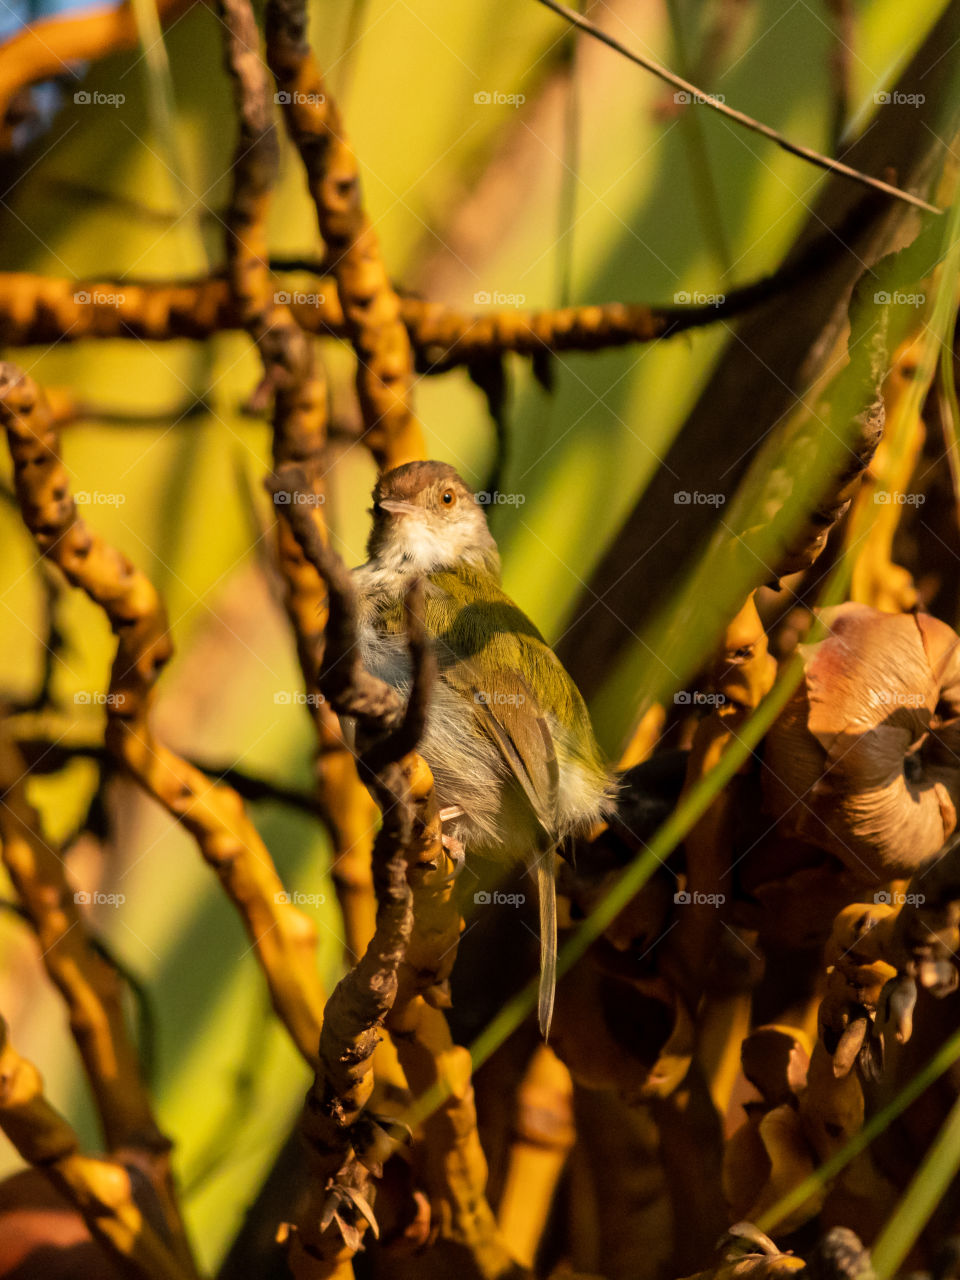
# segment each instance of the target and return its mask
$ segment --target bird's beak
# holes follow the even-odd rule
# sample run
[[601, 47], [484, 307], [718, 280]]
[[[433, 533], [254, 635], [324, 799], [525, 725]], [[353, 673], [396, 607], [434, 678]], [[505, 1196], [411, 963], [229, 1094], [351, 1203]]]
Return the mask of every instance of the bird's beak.
[[399, 500], [383, 499], [376, 504], [381, 509], [397, 515], [412, 514], [419, 514], [419, 508], [413, 504]]

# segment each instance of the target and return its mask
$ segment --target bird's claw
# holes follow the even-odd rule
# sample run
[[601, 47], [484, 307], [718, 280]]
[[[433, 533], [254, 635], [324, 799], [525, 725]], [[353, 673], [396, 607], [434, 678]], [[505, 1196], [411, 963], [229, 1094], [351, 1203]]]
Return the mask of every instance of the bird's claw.
[[454, 882], [461, 873], [465, 865], [465, 850], [462, 840], [451, 834], [442, 834], [441, 839], [443, 848], [449, 860], [454, 863], [454, 869], [445, 879], [444, 884]]

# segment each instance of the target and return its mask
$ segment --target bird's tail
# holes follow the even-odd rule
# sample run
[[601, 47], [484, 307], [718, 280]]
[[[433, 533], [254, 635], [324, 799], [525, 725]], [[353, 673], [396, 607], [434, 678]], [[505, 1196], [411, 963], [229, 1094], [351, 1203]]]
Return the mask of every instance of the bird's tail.
[[540, 972], [539, 995], [539, 1026], [545, 1041], [548, 1037], [553, 1013], [557, 970], [556, 846], [553, 846], [540, 857], [537, 862], [540, 921]]

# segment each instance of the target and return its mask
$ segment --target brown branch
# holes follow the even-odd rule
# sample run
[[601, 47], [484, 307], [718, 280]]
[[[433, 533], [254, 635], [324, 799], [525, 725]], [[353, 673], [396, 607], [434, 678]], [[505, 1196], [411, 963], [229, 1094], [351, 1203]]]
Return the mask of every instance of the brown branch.
[[[367, 1008], [389, 1027], [410, 1088], [417, 1098], [440, 1086], [444, 1100], [424, 1118], [422, 1173], [441, 1236], [428, 1255], [439, 1272], [492, 1278], [523, 1274], [501, 1242], [493, 1214], [485, 1198], [486, 1162], [478, 1135], [468, 1051], [453, 1044], [441, 1006], [449, 1002], [448, 979], [456, 954], [461, 922], [453, 894], [452, 864], [443, 848], [430, 771], [414, 750], [422, 728], [433, 669], [417, 602], [408, 600], [407, 627], [414, 677], [409, 701], [405, 710], [393, 689], [366, 671], [358, 655], [358, 601], [349, 571], [320, 537], [298, 504], [291, 504], [290, 518], [306, 555], [325, 579], [330, 596], [327, 642], [319, 683], [332, 707], [358, 720], [358, 739], [368, 743], [360, 766], [384, 813], [384, 823], [406, 847], [406, 879], [411, 888], [412, 920], [401, 914], [398, 885], [390, 879], [394, 915], [388, 916], [394, 941], [402, 917], [405, 936], [395, 969], [389, 952], [390, 1003]], [[353, 1075], [340, 1081], [349, 1103], [342, 1121], [356, 1120], [361, 1077]], [[286, 467], [272, 485], [294, 492], [302, 481], [294, 468]], [[379, 946], [368, 962], [377, 973], [384, 971], [387, 953]], [[336, 1148], [325, 1155], [325, 1171], [332, 1167]], [[348, 975], [343, 999], [351, 993], [354, 975]], [[330, 1119], [324, 1112], [323, 1127], [330, 1133]], [[325, 1036], [332, 1016], [328, 1009]]]
[[[240, 126], [233, 168], [233, 189], [227, 217], [227, 272], [236, 305], [262, 357], [265, 389], [275, 388], [273, 419], [273, 467], [292, 463], [302, 467], [306, 483], [299, 496], [308, 499], [305, 513], [320, 538], [327, 536], [323, 517], [326, 434], [326, 385], [310, 342], [270, 277], [266, 237], [266, 215], [276, 177], [278, 153], [267, 74], [259, 55], [259, 37], [249, 0], [220, 0], [220, 17], [226, 34], [225, 61], [233, 86]], [[327, 595], [320, 574], [303, 554], [286, 517], [287, 508], [278, 501], [278, 560], [284, 583], [284, 604], [296, 638], [297, 651], [318, 743], [317, 792], [329, 820], [334, 844], [333, 878], [345, 923], [347, 958], [352, 963], [363, 951], [373, 931], [374, 899], [370, 858], [375, 820], [374, 807], [360, 783], [338, 721], [319, 692], [317, 663], [323, 647]]]
[[[860, 324], [847, 343], [851, 361], [837, 377], [833, 389], [834, 402], [842, 410], [852, 406], [854, 431], [846, 435], [848, 446], [838, 468], [833, 462], [833, 475], [809, 517], [786, 546], [782, 560], [777, 566], [777, 579], [810, 567], [820, 555], [832, 530], [846, 513], [857, 494], [882, 437], [886, 418], [883, 385], [889, 357], [887, 327], [884, 323], [876, 325], [872, 310], [863, 305], [862, 290], [858, 285], [850, 311], [853, 324]], [[772, 524], [780, 520], [788, 525], [795, 514], [789, 502]], [[839, 427], [844, 431], [847, 425], [841, 421]], [[872, 293], [876, 285], [871, 283], [868, 288]]]
[[81, 1214], [93, 1236], [105, 1246], [128, 1280], [188, 1280], [194, 1273], [184, 1268], [151, 1226], [134, 1198], [130, 1172], [118, 1162], [89, 1157], [80, 1153], [78, 1139], [70, 1124], [52, 1107], [43, 1094], [42, 1080], [35, 1066], [17, 1053], [9, 1038], [6, 1024], [0, 1019], [0, 1127], [26, 1161], [41, 1170], [57, 1190], [66, 1196]]
[[[796, 258], [777, 271], [730, 291], [717, 304], [662, 306], [614, 302], [553, 310], [465, 313], [439, 303], [405, 295], [399, 298], [400, 316], [409, 334], [419, 372], [438, 373], [474, 362], [482, 356], [510, 351], [529, 356], [568, 351], [592, 351], [669, 337], [743, 314], [796, 283], [826, 269], [842, 253], [844, 237], [854, 229], [843, 227], [813, 239]], [[99, 338], [141, 338], [148, 341], [203, 340], [220, 331], [247, 328], [229, 282], [220, 276], [185, 282], [72, 281], [14, 273], [0, 274], [0, 344], [10, 347]], [[308, 295], [277, 288], [299, 327], [306, 332], [341, 338], [350, 337], [335, 279], [323, 275]]]
[[266, 978], [273, 1006], [307, 1062], [315, 1062], [324, 1001], [314, 963], [316, 931], [312, 921], [289, 902], [269, 854], [235, 791], [212, 781], [160, 742], [149, 724], [155, 683], [172, 650], [164, 609], [150, 580], [78, 518], [67, 474], [59, 455], [59, 441], [38, 386], [12, 364], [0, 366], [0, 412], [14, 465], [16, 490], [23, 516], [42, 554], [58, 565], [72, 585], [81, 587], [105, 612], [119, 641], [111, 677], [105, 740], [108, 750], [157, 801], [190, 832], [242, 917]]
[[407, 849], [412, 833], [412, 813], [403, 769], [398, 760], [381, 769], [377, 786], [384, 802], [384, 817], [373, 850], [374, 882], [378, 905], [376, 932], [362, 959], [337, 985], [326, 1007], [320, 1042], [319, 1063], [301, 1127], [312, 1151], [311, 1192], [289, 1255], [295, 1277], [326, 1275], [330, 1264], [357, 1250], [372, 1210], [358, 1214], [358, 1195], [369, 1204], [368, 1171], [357, 1164], [366, 1141], [357, 1127], [373, 1089], [373, 1057], [383, 1023], [397, 993], [397, 973], [412, 926], [412, 896], [406, 879]]
[[341, 1269], [360, 1246], [366, 1226], [373, 1221], [369, 1174], [363, 1164], [363, 1149], [370, 1143], [358, 1126], [373, 1089], [373, 1057], [383, 1023], [397, 996], [399, 969], [413, 925], [413, 896], [407, 881], [408, 850], [413, 846], [415, 813], [407, 777], [409, 754], [421, 734], [434, 669], [422, 622], [422, 586], [414, 588], [407, 600], [408, 635], [414, 674], [410, 700], [405, 708], [393, 689], [364, 670], [357, 646], [357, 600], [348, 572], [299, 498], [311, 493], [304, 469], [291, 463], [281, 468], [271, 490], [291, 494], [286, 517], [309, 563], [326, 582], [330, 595], [326, 642], [316, 681], [335, 712], [356, 717], [372, 743], [364, 761], [364, 774], [384, 816], [373, 849], [374, 883], [378, 906], [375, 934], [362, 958], [338, 984], [325, 1009], [318, 1064], [301, 1127], [311, 1147], [313, 1171], [308, 1202], [291, 1242], [290, 1267], [297, 1277], [327, 1276]]
[[171, 1143], [158, 1126], [141, 1073], [138, 1054], [127, 1029], [118, 974], [98, 950], [77, 907], [74, 894], [65, 877], [62, 857], [41, 835], [38, 816], [25, 795], [26, 764], [6, 732], [0, 730], [0, 841], [3, 861], [37, 939], [45, 969], [67, 1005], [71, 1028], [95, 1099], [108, 1150], [115, 1155], [122, 1150], [142, 1167], [157, 1194], [178, 1260], [186, 1273], [195, 1273], [173, 1185], [170, 1157]]
[[338, 112], [307, 41], [307, 12], [305, 0], [269, 0], [265, 14], [268, 62], [273, 72], [288, 129], [300, 152], [317, 215], [319, 229], [328, 250], [349, 337], [357, 355], [357, 391], [365, 427], [365, 440], [382, 470], [424, 456], [423, 436], [412, 407], [414, 369], [409, 337], [401, 319], [400, 304], [381, 259], [377, 235], [362, 203], [358, 167]]

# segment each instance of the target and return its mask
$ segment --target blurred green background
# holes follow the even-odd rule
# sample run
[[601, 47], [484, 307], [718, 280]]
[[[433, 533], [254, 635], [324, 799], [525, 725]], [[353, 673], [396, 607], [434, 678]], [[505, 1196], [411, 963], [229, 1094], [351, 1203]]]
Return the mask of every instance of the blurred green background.
[[[536, 3], [327, 0], [314, 7], [313, 40], [360, 159], [366, 197], [392, 277], [406, 288], [472, 311], [477, 293], [519, 295], [525, 308], [558, 305], [567, 279], [571, 303], [623, 300], [669, 303], [681, 289], [721, 292], [773, 269], [805, 218], [823, 174], [698, 107], [677, 115], [670, 90], [603, 47], [576, 40], [575, 111], [568, 111], [570, 32]], [[258, 359], [243, 334], [199, 344], [87, 343], [11, 353], [44, 385], [68, 387], [106, 412], [168, 414], [163, 426], [85, 421], [64, 430], [63, 450], [76, 490], [103, 496], [86, 514], [155, 581], [168, 607], [177, 655], [160, 683], [158, 727], [176, 749], [304, 789], [311, 784], [312, 733], [302, 707], [280, 699], [300, 687], [293, 646], [268, 573], [270, 511], [260, 486], [269, 461], [269, 427], [240, 413], [258, 378]], [[158, 1018], [156, 1094], [162, 1123], [176, 1140], [189, 1220], [206, 1265], [220, 1255], [301, 1101], [307, 1074], [271, 1020], [262, 983], [243, 932], [190, 842], [156, 806], [117, 784], [108, 795], [116, 837], [105, 861], [80, 844], [68, 860], [78, 886], [126, 895], [122, 908], [95, 908], [92, 921], [118, 955], [144, 979]], [[95, 280], [172, 279], [204, 274], [220, 262], [234, 128], [215, 15], [197, 5], [166, 33], [174, 103], [172, 135], [158, 125], [147, 62], [139, 53], [112, 57], [90, 68], [82, 87], [126, 95], [120, 106], [67, 103], [25, 156], [0, 204], [0, 268]], [[703, 384], [727, 334], [724, 326], [666, 342], [557, 360], [555, 394], [547, 396], [523, 361], [511, 359], [510, 449], [501, 489], [524, 500], [491, 509], [508, 591], [555, 642], [581, 586], [641, 491]], [[728, 49], [704, 87], [810, 146], [829, 150], [828, 6], [747, 3]], [[53, 1100], [94, 1144], [88, 1099], [60, 1005], [50, 992], [24, 927], [0, 917], [3, 999], [20, 1049], [43, 1069]], [[0, 665], [6, 697], [30, 698], [41, 676], [44, 581], [14, 508], [0, 504]], [[943, 5], [926, 0], [857, 3], [853, 125], [860, 129]], [[74, 696], [106, 690], [113, 643], [100, 613], [70, 590], [56, 608], [66, 643], [54, 677], [60, 732], [89, 739], [102, 731], [102, 711]], [[469, 483], [484, 485], [494, 457], [494, 434], [480, 393], [460, 371], [419, 381], [416, 396], [432, 455], [455, 462]], [[342, 947], [325, 837], [308, 819], [274, 803], [251, 807], [288, 887], [322, 895], [320, 964], [331, 987], [340, 971]], [[640, 2], [604, 5], [601, 23], [626, 42], [690, 74], [720, 5]], [[338, 547], [351, 564], [362, 559], [372, 465], [359, 446], [343, 447], [330, 478], [329, 508]], [[276, 254], [317, 254], [319, 246], [298, 160], [287, 145], [269, 233]], [[80, 761], [56, 779], [34, 779], [30, 789], [52, 836], [69, 834], [88, 805], [96, 771]], [[325, 343], [336, 408], [348, 415], [352, 396], [350, 359]], [[595, 726], [606, 749], [616, 752], [634, 711], [627, 705]], [[476, 101], [485, 94], [523, 95], [520, 107]], [[4, 1144], [0, 1172], [17, 1165]], [[201, 398], [207, 409], [182, 417]]]

